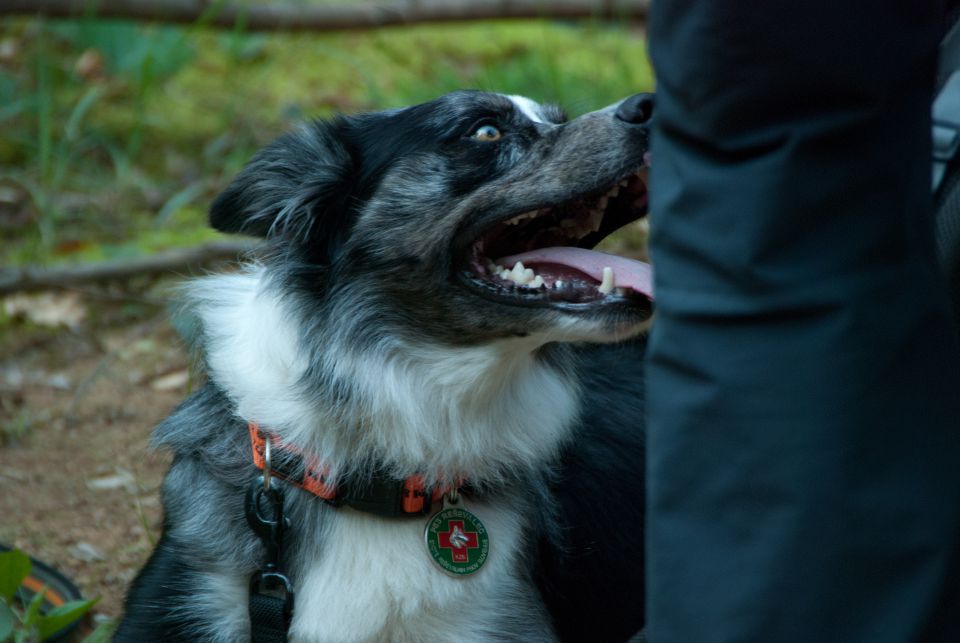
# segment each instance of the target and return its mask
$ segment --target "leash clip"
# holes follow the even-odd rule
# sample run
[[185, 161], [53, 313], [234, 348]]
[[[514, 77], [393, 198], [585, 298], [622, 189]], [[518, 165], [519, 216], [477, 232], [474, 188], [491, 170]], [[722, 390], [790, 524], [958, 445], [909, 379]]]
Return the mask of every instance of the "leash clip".
[[[265, 571], [273, 574], [278, 568], [281, 558], [283, 539], [286, 531], [290, 526], [290, 520], [284, 516], [283, 505], [283, 491], [281, 486], [271, 485], [269, 473], [265, 475], [256, 477], [249, 486], [245, 501], [245, 516], [249, 526], [262, 541], [266, 549], [266, 558]], [[263, 498], [266, 498], [269, 513], [264, 511]]]

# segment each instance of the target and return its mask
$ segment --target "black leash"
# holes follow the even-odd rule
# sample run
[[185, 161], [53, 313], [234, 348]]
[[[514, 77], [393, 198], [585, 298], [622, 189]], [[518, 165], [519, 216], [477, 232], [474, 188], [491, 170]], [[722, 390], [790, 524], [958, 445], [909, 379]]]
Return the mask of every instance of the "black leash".
[[248, 608], [251, 627], [251, 643], [286, 643], [294, 606], [294, 591], [291, 582], [281, 571], [283, 540], [291, 522], [284, 516], [283, 489], [279, 484], [273, 484], [270, 467], [270, 451], [268, 446], [266, 453], [264, 475], [256, 477], [249, 486], [245, 501], [245, 513], [248, 524], [261, 540], [266, 551], [265, 561], [261, 568], [252, 575], [250, 580]]

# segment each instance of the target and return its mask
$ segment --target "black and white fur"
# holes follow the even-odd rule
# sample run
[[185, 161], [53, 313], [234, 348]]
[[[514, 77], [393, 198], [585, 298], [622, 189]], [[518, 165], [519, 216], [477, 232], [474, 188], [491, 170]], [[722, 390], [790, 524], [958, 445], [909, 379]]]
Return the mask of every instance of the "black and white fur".
[[[298, 591], [291, 641], [479, 641], [626, 640], [643, 622], [642, 340], [623, 341], [643, 330], [650, 308], [629, 297], [539, 297], [472, 273], [471, 248], [499, 220], [549, 204], [562, 204], [606, 188], [642, 165], [648, 138], [646, 125], [617, 118], [617, 105], [568, 122], [560, 110], [522, 97], [464, 91], [422, 105], [307, 124], [263, 149], [214, 203], [210, 221], [219, 230], [264, 236], [270, 248], [262, 260], [237, 273], [203, 278], [191, 285], [188, 296], [199, 319], [208, 382], [156, 429], [154, 442], [176, 454], [163, 486], [165, 517], [162, 539], [130, 591], [116, 641], [248, 641], [247, 583], [264, 558], [261, 545], [244, 521], [243, 493], [256, 471], [251, 461], [246, 422], [255, 421], [328, 464], [335, 478], [361, 478], [377, 466], [400, 478], [419, 473], [433, 483], [466, 476], [473, 493], [464, 499], [492, 535], [489, 560], [479, 573], [461, 579], [444, 574], [430, 559], [423, 542], [424, 519], [389, 519], [331, 506], [305, 492], [288, 487], [285, 512], [292, 522], [282, 566]], [[491, 124], [500, 136], [491, 142], [476, 133]]]

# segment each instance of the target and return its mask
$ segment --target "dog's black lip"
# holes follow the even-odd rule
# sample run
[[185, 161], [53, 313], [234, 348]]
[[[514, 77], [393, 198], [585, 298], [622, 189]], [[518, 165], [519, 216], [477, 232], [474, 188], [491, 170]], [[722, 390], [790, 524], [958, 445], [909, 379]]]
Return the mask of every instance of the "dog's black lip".
[[[649, 169], [649, 165], [642, 162], [635, 162], [624, 165], [614, 178], [601, 182], [590, 188], [563, 199], [543, 199], [519, 204], [511, 204], [509, 208], [498, 208], [496, 212], [471, 225], [455, 234], [454, 255], [462, 260], [467, 257], [476, 241], [493, 230], [499, 225], [522, 213], [556, 208], [560, 205], [582, 201], [597, 200], [622, 181], [631, 179], [643, 171]], [[647, 214], [647, 210], [638, 216], [618, 223], [613, 227], [608, 225], [605, 218], [605, 225], [599, 231], [588, 235], [578, 243], [567, 244], [590, 249], [611, 233], [629, 223], [644, 218]]]

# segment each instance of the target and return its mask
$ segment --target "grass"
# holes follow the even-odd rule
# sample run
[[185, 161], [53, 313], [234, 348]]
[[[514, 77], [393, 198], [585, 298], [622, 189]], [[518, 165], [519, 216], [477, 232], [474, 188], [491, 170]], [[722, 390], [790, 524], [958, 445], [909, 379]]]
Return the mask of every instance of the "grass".
[[559, 102], [574, 116], [652, 87], [652, 76], [639, 33], [621, 25], [535, 21], [422, 26], [326, 35], [276, 33], [267, 35], [209, 29], [201, 25], [178, 27], [89, 19], [54, 21], [0, 20], [0, 264], [46, 264], [112, 258], [196, 243], [216, 236], [205, 225], [205, 206], [256, 149], [302, 118], [325, 117], [339, 111], [373, 110], [419, 102], [456, 88], [471, 87], [527, 95], [538, 100]]

